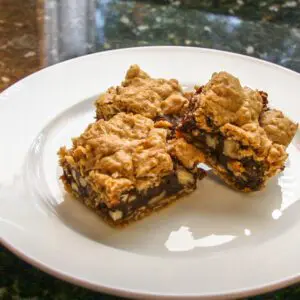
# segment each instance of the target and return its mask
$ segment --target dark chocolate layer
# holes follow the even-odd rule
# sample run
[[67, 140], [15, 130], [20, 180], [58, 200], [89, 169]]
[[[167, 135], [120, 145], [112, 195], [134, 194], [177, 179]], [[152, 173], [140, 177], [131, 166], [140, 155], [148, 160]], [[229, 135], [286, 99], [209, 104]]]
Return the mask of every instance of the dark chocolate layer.
[[[190, 142], [199, 148], [212, 158], [219, 164], [223, 166], [226, 170], [228, 174], [232, 179], [232, 181], [237, 188], [242, 190], [248, 188], [254, 191], [260, 189], [263, 183], [263, 178], [265, 170], [264, 162], [256, 161], [251, 157], [238, 160], [229, 157], [223, 154], [224, 146], [224, 138], [220, 132], [208, 133], [202, 130], [197, 128], [195, 120], [191, 116], [186, 118], [178, 130], [183, 133], [187, 141]], [[237, 161], [241, 162], [243, 166], [246, 170], [243, 174], [243, 177], [239, 176], [235, 176], [233, 172], [228, 168], [228, 163], [233, 161]], [[206, 143], [206, 136], [209, 135], [217, 139], [217, 143], [216, 148], [209, 147]], [[207, 120], [208, 125], [211, 123]]]
[[[121, 195], [120, 203], [116, 205], [112, 208], [108, 208], [106, 204], [95, 200], [99, 196], [80, 175], [78, 171], [72, 170], [64, 169], [63, 179], [70, 187], [75, 195], [84, 202], [87, 201], [92, 202], [93, 209], [99, 210], [106, 216], [111, 219], [110, 213], [117, 211], [122, 212], [122, 218], [115, 223], [120, 223], [125, 219], [130, 219], [130, 217], [134, 212], [143, 207], [150, 208], [154, 210], [156, 206], [161, 206], [164, 199], [183, 193], [186, 190], [195, 190], [197, 178], [201, 178], [205, 175], [200, 169], [198, 173], [193, 174], [194, 181], [186, 185], [180, 184], [176, 171], [164, 177], [160, 185], [159, 186], [150, 188], [144, 191], [139, 191], [136, 189], [132, 189], [125, 194]], [[75, 183], [75, 189], [73, 188]]]
[[130, 191], [128, 198], [135, 197], [134, 201], [130, 203], [121, 203], [114, 208], [123, 212], [124, 218], [128, 217], [132, 212], [144, 206], [151, 206], [155, 207], [155, 204], [159, 204], [160, 201], [158, 201], [152, 205], [148, 203], [155, 197], [157, 197], [163, 194], [163, 198], [167, 198], [176, 194], [183, 190], [185, 187], [179, 183], [175, 172], [165, 177], [160, 185], [156, 187], [151, 188], [145, 191], [145, 193], [139, 191], [135, 189]]

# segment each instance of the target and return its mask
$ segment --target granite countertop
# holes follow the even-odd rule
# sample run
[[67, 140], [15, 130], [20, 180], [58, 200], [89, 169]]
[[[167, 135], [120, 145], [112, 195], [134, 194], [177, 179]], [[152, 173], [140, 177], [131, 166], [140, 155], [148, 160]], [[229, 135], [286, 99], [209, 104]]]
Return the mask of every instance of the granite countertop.
[[[236, 52], [268, 60], [300, 72], [300, 0], [293, 1], [271, 0], [260, 1], [242, 0], [146, 0], [142, 1], [102, 0], [76, 1], [68, 0], [0, 0], [0, 91], [27, 75], [43, 67], [74, 57], [94, 52], [118, 48], [146, 45], [183, 45], [212, 48]], [[89, 291], [54, 278], [42, 272], [22, 261], [3, 247], [0, 247], [0, 299], [121, 299]], [[264, 296], [257, 296], [250, 299], [300, 299], [300, 286], [296, 285]]]
[[28, 1], [12, 0], [1, 0], [0, 3], [0, 91], [12, 84], [21, 78], [39, 69], [40, 65], [39, 52], [39, 42], [37, 20], [36, 9], [37, 9], [35, 0]]

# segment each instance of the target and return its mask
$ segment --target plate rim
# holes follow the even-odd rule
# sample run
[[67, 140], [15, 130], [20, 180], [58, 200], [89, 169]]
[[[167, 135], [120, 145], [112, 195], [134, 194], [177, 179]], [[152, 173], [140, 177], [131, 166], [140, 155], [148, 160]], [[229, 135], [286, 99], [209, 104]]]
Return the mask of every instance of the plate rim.
[[61, 62], [48, 66], [43, 67], [39, 70], [28, 75], [22, 78], [2, 91], [0, 95], [1, 102], [6, 99], [1, 99], [6, 93], [8, 91], [24, 80], [30, 77], [42, 72], [46, 69], [52, 68], [58, 65], [66, 64], [70, 63], [75, 60], [79, 60], [84, 58], [88, 56], [99, 55], [103, 55], [107, 53], [124, 52], [136, 49], [142, 49], [146, 50], [155, 49], [185, 49], [196, 50], [206, 52], [210, 52], [218, 54], [225, 54], [229, 56], [234, 56], [239, 57], [243, 59], [249, 60], [255, 63], [261, 63], [267, 66], [279, 69], [286, 72], [289, 72], [290, 74], [298, 76], [300, 79], [300, 73], [288, 68], [275, 63], [258, 58], [247, 55], [234, 52], [220, 50], [202, 47], [184, 46], [179, 46], [166, 45], [162, 46], [136, 46], [116, 49], [100, 51], [80, 56], [65, 60]]
[[[276, 281], [251, 288], [239, 289], [224, 293], [213, 293], [197, 295], [169, 294], [158, 294], [145, 291], [143, 292], [108, 286], [93, 283], [87, 280], [76, 277], [43, 263], [36, 258], [27, 255], [21, 250], [15, 247], [8, 241], [1, 237], [1, 243], [10, 251], [26, 262], [49, 274], [62, 280], [67, 281], [73, 284], [82, 286], [95, 291], [99, 291], [120, 296], [125, 296], [133, 298], [139, 298], [139, 297], [168, 299], [171, 298], [180, 298], [184, 297], [190, 299], [224, 299], [257, 295], [257, 294], [269, 292], [300, 282], [300, 273]], [[194, 50], [221, 55], [236, 57], [258, 64], [263, 64], [270, 67], [295, 75], [300, 79], [300, 73], [274, 63], [257, 58], [237, 53], [213, 49], [197, 47], [173, 46], [142, 46], [138, 47], [133, 47], [117, 49], [105, 51], [101, 51], [78, 57], [67, 60], [59, 63], [59, 65], [71, 63], [75, 60], [83, 59], [87, 56], [95, 55], [100, 56], [107, 53], [124, 52], [140, 49], [146, 51], [156, 49], [185, 50]], [[47, 69], [55, 67], [57, 65], [51, 65], [29, 75], [18, 81], [0, 93], [1, 102], [7, 100], [5, 96], [9, 91], [17, 86], [21, 82], [27, 78], [40, 73]]]
[[111, 295], [115, 295], [121, 297], [129, 297], [133, 299], [140, 299], [141, 296], [144, 299], [184, 299], [206, 299], [213, 300], [234, 299], [244, 297], [254, 296], [271, 292], [300, 282], [300, 274], [298, 275], [288, 277], [284, 280], [276, 281], [270, 284], [265, 284], [252, 289], [253, 288], [240, 289], [227, 293], [214, 293], [198, 295], [188, 295], [170, 294], [166, 295], [146, 292], [148, 293], [132, 291], [132, 290], [106, 286], [92, 283], [86, 280], [76, 278], [69, 274], [57, 270], [48, 266], [42, 262], [25, 254], [21, 251], [3, 240], [3, 245], [20, 259], [46, 273], [47, 274], [66, 282], [86, 288], [96, 292], [103, 292]]

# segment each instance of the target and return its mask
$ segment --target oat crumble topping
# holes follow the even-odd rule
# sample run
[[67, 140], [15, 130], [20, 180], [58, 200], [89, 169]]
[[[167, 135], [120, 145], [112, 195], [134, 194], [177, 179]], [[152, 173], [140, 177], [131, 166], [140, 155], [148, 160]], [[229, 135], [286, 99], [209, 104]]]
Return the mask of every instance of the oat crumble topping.
[[142, 115], [152, 119], [162, 115], [182, 115], [188, 106], [188, 99], [185, 97], [177, 80], [173, 79], [168, 80], [164, 79], [156, 79], [152, 78], [137, 65], [132, 65], [127, 72], [125, 79], [120, 86], [110, 88], [98, 98], [96, 102], [97, 116], [98, 120], [102, 118], [107, 120], [119, 112], [129, 112]]

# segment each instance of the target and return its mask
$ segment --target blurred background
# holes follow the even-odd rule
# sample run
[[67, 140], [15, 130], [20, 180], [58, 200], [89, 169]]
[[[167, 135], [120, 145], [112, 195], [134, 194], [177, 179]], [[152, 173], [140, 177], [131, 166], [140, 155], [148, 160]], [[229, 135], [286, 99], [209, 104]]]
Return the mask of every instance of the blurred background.
[[293, 70], [300, 71], [300, 1], [267, 0], [263, 1], [247, 0], [115, 0], [0, 0], [0, 89], [3, 89], [20, 78], [40, 68], [71, 58], [93, 52], [126, 47], [154, 45], [180, 45], [213, 48], [246, 54], [280, 64]]
[[[23, 77], [44, 67], [69, 59], [94, 52], [127, 47], [155, 45], [178, 45], [211, 48], [239, 53], [259, 58], [276, 63], [296, 71], [300, 73], [300, 0], [284, 1], [280, 0], [103, 0], [0, 0], [0, 92]], [[53, 278], [26, 264], [4, 249], [0, 247], [0, 299], [117, 299], [113, 297], [94, 293]], [[300, 299], [300, 289], [298, 285], [272, 293], [250, 299]]]

